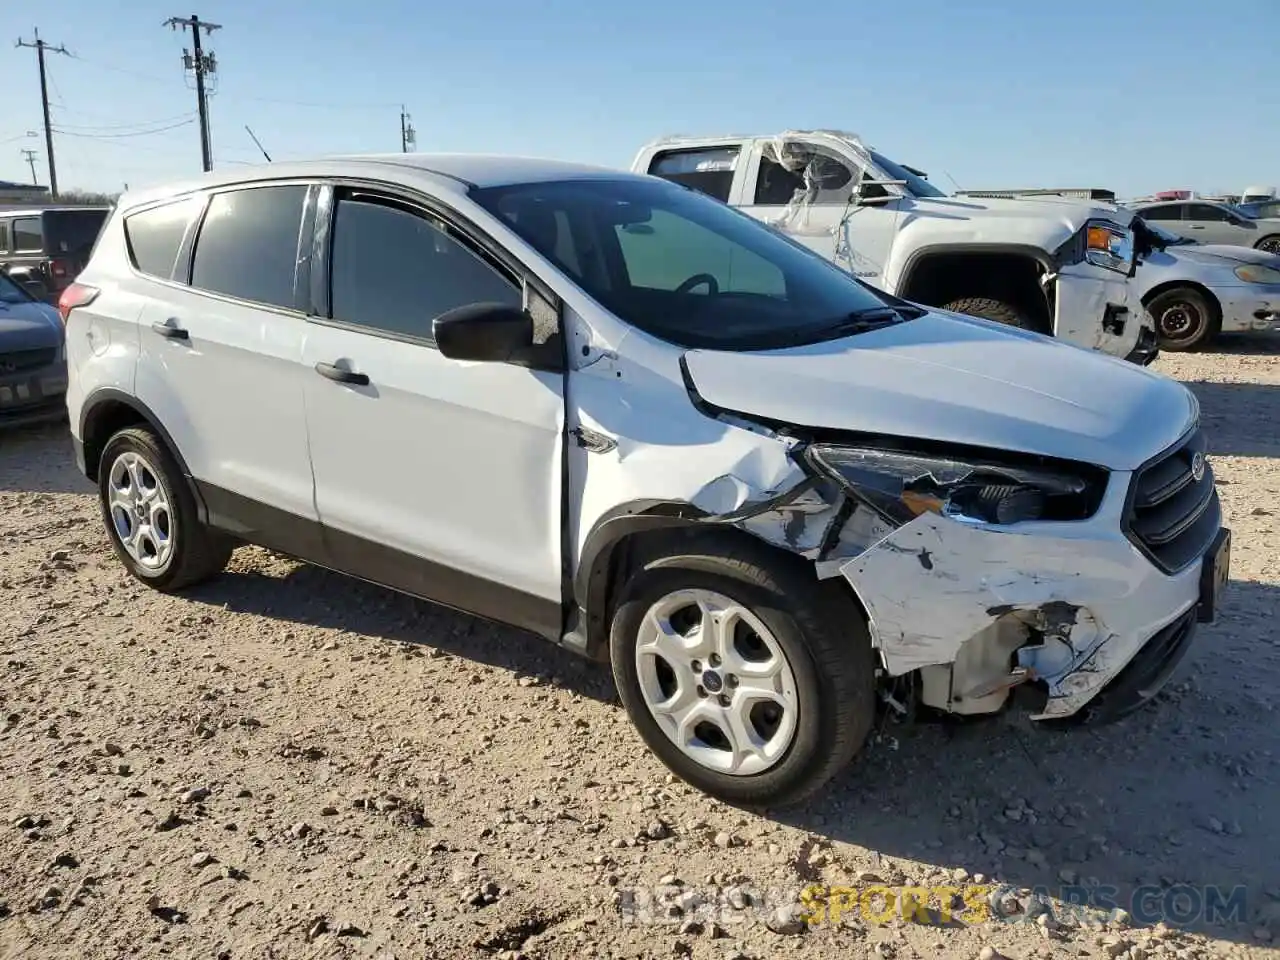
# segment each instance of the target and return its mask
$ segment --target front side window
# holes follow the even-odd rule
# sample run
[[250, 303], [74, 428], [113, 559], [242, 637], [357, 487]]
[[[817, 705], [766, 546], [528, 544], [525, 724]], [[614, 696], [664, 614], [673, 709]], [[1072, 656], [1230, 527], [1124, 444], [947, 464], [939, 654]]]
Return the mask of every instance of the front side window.
[[43, 250], [43, 236], [40, 219], [36, 217], [25, 217], [13, 219], [13, 246], [14, 252], [39, 252]]
[[[855, 183], [855, 170], [845, 159], [824, 148], [794, 141], [785, 141], [780, 145], [770, 142], [761, 155], [754, 198], [755, 204], [769, 206], [790, 204], [794, 200], [815, 204], [847, 204]], [[870, 187], [865, 195], [883, 195], [883, 188]], [[868, 179], [859, 169], [857, 174], [860, 179]]]
[[194, 197], [184, 199], [131, 214], [124, 219], [124, 229], [130, 256], [136, 269], [145, 274], [163, 279], [171, 279], [178, 253], [191, 221], [199, 210], [200, 201]]
[[427, 214], [395, 201], [364, 193], [339, 196], [334, 219], [331, 264], [331, 309], [332, 319], [398, 335], [430, 340], [433, 319], [455, 308], [477, 303], [499, 303], [518, 308], [522, 303], [521, 289], [462, 241], [451, 234], [446, 225]]
[[236, 189], [215, 194], [210, 200], [194, 250], [191, 281], [192, 287], [259, 303], [287, 308], [295, 307], [294, 287], [300, 229], [307, 188], [304, 184]]
[[654, 180], [630, 178], [559, 181], [470, 190], [472, 198], [551, 260], [559, 237], [536, 226], [556, 222], [560, 213], [569, 223], [579, 262], [590, 266], [579, 276], [564, 274], [623, 321], [681, 346], [746, 350], [819, 341], [858, 332], [858, 324], [896, 322], [915, 314], [911, 308], [868, 287], [818, 255], [753, 218], [696, 191]]
[[1190, 204], [1188, 208], [1188, 220], [1203, 222], [1226, 222], [1231, 219], [1227, 212], [1221, 208], [1208, 204]]

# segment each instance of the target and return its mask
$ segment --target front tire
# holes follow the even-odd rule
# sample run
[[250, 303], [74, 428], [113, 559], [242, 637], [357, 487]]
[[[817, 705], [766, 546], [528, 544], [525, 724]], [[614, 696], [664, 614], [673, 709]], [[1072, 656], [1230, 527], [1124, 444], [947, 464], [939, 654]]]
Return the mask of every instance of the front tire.
[[1153, 318], [1161, 349], [1176, 352], [1195, 350], [1208, 344], [1215, 338], [1220, 328], [1221, 319], [1217, 304], [1199, 290], [1189, 287], [1179, 287], [1163, 292], [1151, 300], [1146, 309]]
[[131, 575], [154, 589], [170, 592], [208, 579], [224, 569], [234, 546], [230, 540], [200, 523], [192, 492], [171, 454], [154, 432], [144, 427], [130, 427], [117, 432], [106, 443], [99, 463], [98, 476], [101, 511], [113, 549]]
[[1034, 332], [1042, 332], [1036, 322], [1027, 314], [1014, 305], [997, 299], [972, 297], [954, 300], [944, 306], [945, 310], [985, 319], [1005, 325]]
[[1280, 255], [1280, 234], [1275, 234], [1263, 238], [1255, 245], [1255, 249], [1273, 254]]
[[757, 808], [793, 804], [815, 792], [850, 761], [867, 739], [874, 719], [875, 658], [864, 619], [852, 598], [816, 581], [810, 573], [764, 551], [712, 543], [653, 563], [631, 577], [614, 615], [610, 637], [613, 672], [622, 702], [645, 743], [672, 772], [693, 786], [728, 803]]

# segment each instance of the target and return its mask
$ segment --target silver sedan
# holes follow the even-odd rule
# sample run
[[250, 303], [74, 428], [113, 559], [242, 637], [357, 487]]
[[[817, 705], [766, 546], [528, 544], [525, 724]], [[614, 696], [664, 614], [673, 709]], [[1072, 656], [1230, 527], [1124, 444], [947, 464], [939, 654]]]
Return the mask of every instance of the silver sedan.
[[1174, 234], [1200, 243], [1221, 244], [1250, 247], [1280, 255], [1280, 217], [1253, 217], [1240, 208], [1222, 202], [1202, 200], [1182, 200], [1135, 203], [1131, 206], [1146, 222], [1153, 222]]
[[1209, 344], [1219, 332], [1237, 332], [1280, 328], [1280, 255], [1228, 245], [1198, 244], [1168, 232], [1162, 224], [1142, 220], [1155, 237], [1156, 248], [1146, 255], [1133, 281], [1147, 312], [1151, 314], [1161, 350], [1188, 351]]

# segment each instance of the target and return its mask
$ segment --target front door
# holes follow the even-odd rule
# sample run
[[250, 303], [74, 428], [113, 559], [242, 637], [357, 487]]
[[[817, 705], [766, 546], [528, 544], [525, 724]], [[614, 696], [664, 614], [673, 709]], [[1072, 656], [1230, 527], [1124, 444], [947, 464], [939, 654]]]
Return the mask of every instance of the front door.
[[457, 225], [405, 198], [362, 188], [337, 187], [330, 203], [321, 202], [320, 227], [332, 223], [326, 300], [310, 323], [304, 351], [308, 432], [318, 510], [331, 557], [341, 570], [475, 613], [491, 614], [559, 640], [562, 591], [561, 522], [563, 396], [561, 375], [500, 363], [471, 363], [444, 358], [432, 341], [432, 319], [451, 309], [476, 302], [522, 303], [522, 286], [506, 269], [481, 254]]
[[883, 288], [884, 272], [893, 243], [900, 200], [876, 184], [864, 186], [861, 195], [871, 202], [863, 205], [853, 199], [855, 185], [862, 180], [877, 179], [877, 175], [830, 148], [788, 139], [781, 148], [776, 140], [758, 140], [744, 192], [743, 211], [772, 225], [864, 281]]

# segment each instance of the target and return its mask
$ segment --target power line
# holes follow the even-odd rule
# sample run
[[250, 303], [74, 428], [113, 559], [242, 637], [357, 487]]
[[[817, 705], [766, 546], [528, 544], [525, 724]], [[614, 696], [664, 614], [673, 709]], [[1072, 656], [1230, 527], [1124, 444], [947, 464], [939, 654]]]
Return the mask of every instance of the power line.
[[201, 30], [210, 35], [214, 30], [221, 29], [220, 25], [202, 21], [194, 14], [188, 18], [172, 17], [164, 23], [176, 31], [180, 27], [192, 31], [192, 54], [183, 49], [184, 67], [193, 71], [195, 76], [201, 140], [203, 170], [208, 173], [212, 168], [212, 153], [206, 87], [206, 76], [217, 72], [216, 58], [213, 52], [205, 53], [202, 48]]
[[[182, 114], [144, 121], [121, 122], [106, 124], [92, 124], [68, 123], [55, 118], [55, 124], [59, 131], [70, 130], [82, 131], [88, 133], [106, 132], [141, 129], [186, 120], [194, 120], [197, 116], [196, 112], [189, 111]], [[71, 113], [80, 113], [80, 111], [69, 110], [65, 107], [61, 109]]]
[[84, 133], [67, 130], [60, 127], [56, 128], [57, 132], [62, 135], [87, 139], [102, 140], [110, 140], [158, 134], [191, 125], [197, 119], [192, 117], [182, 121], [152, 129], [115, 133]]
[[17, 42], [17, 47], [30, 47], [36, 50], [38, 63], [50, 183], [51, 199], [56, 199], [58, 192], [52, 128], [50, 120], [50, 112], [45, 57], [46, 50], [63, 55], [71, 56], [64, 46], [50, 47], [40, 36], [36, 28], [33, 41], [27, 42], [20, 38]]

